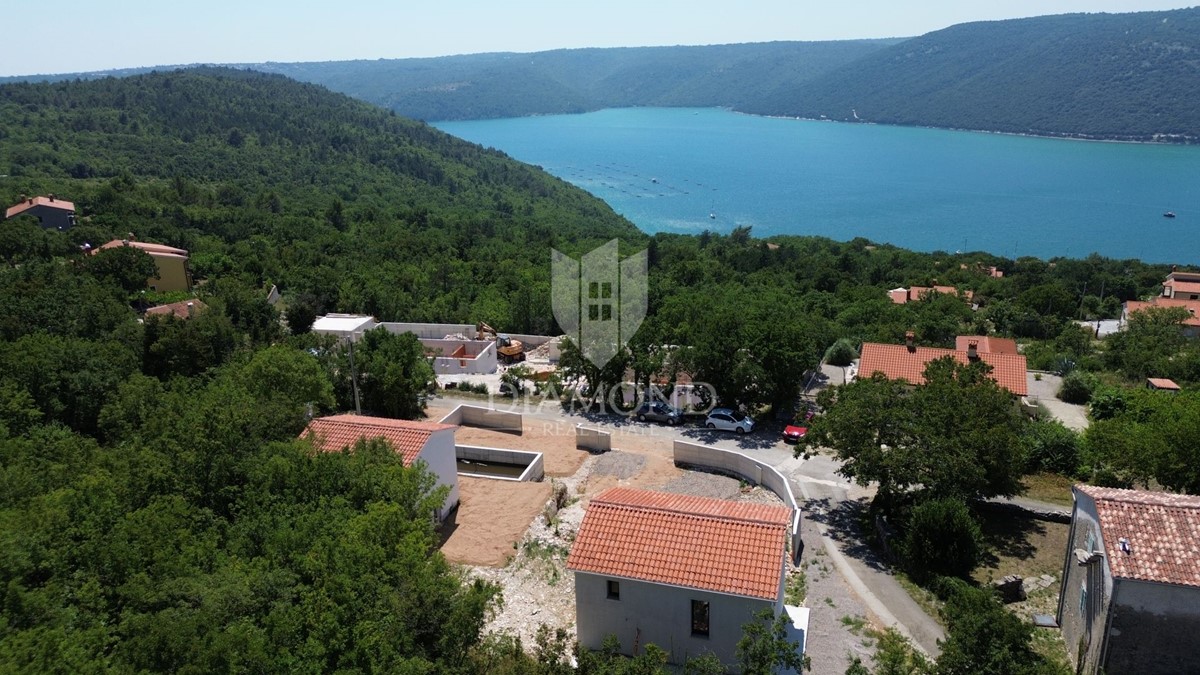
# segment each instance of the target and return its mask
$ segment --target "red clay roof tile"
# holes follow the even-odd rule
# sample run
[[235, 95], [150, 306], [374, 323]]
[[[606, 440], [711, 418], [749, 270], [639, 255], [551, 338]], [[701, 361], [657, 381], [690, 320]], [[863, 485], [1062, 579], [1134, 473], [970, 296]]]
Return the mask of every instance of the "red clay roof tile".
[[1127, 317], [1139, 311], [1145, 310], [1151, 307], [1181, 307], [1186, 309], [1190, 312], [1191, 316], [1183, 320], [1183, 324], [1189, 326], [1200, 326], [1200, 300], [1188, 300], [1176, 298], [1163, 297], [1159, 296], [1148, 302], [1142, 301], [1127, 301], [1124, 305], [1124, 312]]
[[419, 421], [401, 420], [349, 414], [312, 419], [300, 437], [305, 438], [312, 437], [317, 448], [324, 451], [335, 452], [354, 445], [359, 439], [385, 438], [393, 448], [402, 455], [404, 464], [408, 466], [413, 463], [431, 436], [438, 431], [457, 428], [453, 425]]
[[[193, 312], [198, 313], [208, 309], [207, 305], [199, 300], [186, 300], [178, 302], [164, 305], [156, 306], [146, 310], [145, 315], [149, 316], [160, 315], [172, 315], [181, 319], [189, 319]], [[190, 311], [188, 305], [192, 305]]]
[[37, 196], [10, 207], [6, 211], [5, 218], [11, 218], [37, 206], [42, 206], [70, 211], [74, 211], [75, 207], [72, 202], [55, 198], [52, 201], [49, 197], [43, 196]]
[[[890, 379], [903, 379], [914, 385], [924, 384], [924, 371], [928, 362], [949, 355], [961, 364], [969, 364], [969, 358], [965, 351], [925, 347], [915, 347], [911, 353], [906, 346], [875, 343], [863, 343], [858, 373], [868, 377], [877, 371]], [[980, 352], [978, 357], [993, 368], [989, 376], [1002, 387], [1018, 396], [1027, 396], [1026, 361], [1024, 355]]]
[[738, 502], [625, 488], [610, 488], [590, 502], [567, 562], [571, 570], [693, 588], [776, 601], [785, 559], [791, 508]]
[[91, 254], [95, 254], [99, 250], [109, 249], [124, 246], [130, 246], [141, 249], [149, 254], [170, 256], [187, 257], [189, 251], [162, 244], [129, 240], [115, 239], [91, 250]]
[[956, 336], [956, 350], [966, 352], [970, 342], [976, 341], [979, 353], [1010, 354], [1019, 354], [1015, 340], [990, 336]]
[[[1078, 485], [1075, 489], [1095, 499], [1107, 561], [1114, 577], [1144, 581], [1200, 587], [1200, 496]], [[1121, 546], [1121, 539], [1128, 541], [1128, 552]]]

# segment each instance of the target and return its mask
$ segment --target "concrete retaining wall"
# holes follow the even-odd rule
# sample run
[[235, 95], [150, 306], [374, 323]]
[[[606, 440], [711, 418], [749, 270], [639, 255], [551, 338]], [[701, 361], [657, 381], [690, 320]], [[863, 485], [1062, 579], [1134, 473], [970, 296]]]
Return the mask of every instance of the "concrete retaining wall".
[[519, 477], [513, 478], [480, 474], [469, 474], [497, 480], [522, 481], [529, 481], [538, 482], [544, 479], [544, 459], [542, 453], [480, 446], [455, 445], [456, 459], [461, 459], [486, 462], [526, 465], [526, 468]]
[[448, 324], [426, 323], [392, 322], [383, 322], [378, 324], [393, 333], [401, 333], [412, 332], [419, 338], [441, 340], [447, 335], [456, 334], [462, 334], [469, 338], [475, 338], [476, 328], [471, 324]]
[[[425, 348], [432, 350], [440, 350], [443, 355], [433, 358], [433, 366], [436, 374], [442, 375], [463, 374], [493, 374], [497, 368], [497, 356], [494, 341], [466, 341], [431, 339], [423, 338], [419, 340]], [[465, 347], [465, 354], [458, 358], [451, 356], [459, 346]]]
[[611, 433], [595, 429], [576, 425], [576, 447], [591, 452], [606, 452], [611, 450]]
[[801, 543], [800, 530], [800, 522], [801, 512], [788, 480], [771, 466], [747, 455], [737, 452], [685, 441], [675, 440], [673, 447], [674, 464], [682, 466], [691, 466], [731, 475], [771, 490], [789, 507], [793, 509], [791, 546], [793, 560], [797, 560]]
[[464, 404], [459, 406], [439, 421], [442, 423], [477, 427], [521, 435], [523, 427], [522, 414], [501, 411], [470, 405]]

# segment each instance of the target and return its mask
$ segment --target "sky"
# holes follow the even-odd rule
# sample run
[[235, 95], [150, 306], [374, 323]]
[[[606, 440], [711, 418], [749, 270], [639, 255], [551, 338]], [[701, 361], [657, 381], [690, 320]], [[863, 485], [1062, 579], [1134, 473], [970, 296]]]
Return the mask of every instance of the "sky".
[[557, 48], [736, 43], [781, 40], [819, 40], [914, 36], [958, 23], [1075, 12], [1122, 12], [1171, 9], [1188, 5], [1168, 0], [807, 0], [605, 0], [345, 0], [333, 1], [289, 0], [9, 0], [7, 37], [0, 44], [0, 76], [78, 72], [157, 65], [318, 61], [420, 57], [499, 51], [531, 52]]

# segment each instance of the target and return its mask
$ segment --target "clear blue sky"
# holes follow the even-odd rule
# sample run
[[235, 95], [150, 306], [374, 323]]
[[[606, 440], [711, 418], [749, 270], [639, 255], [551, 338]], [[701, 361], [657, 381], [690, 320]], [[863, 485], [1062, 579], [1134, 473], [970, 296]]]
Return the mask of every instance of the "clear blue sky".
[[128, 67], [198, 63], [284, 62], [415, 57], [495, 51], [537, 51], [556, 48], [728, 43], [779, 40], [818, 40], [917, 35], [961, 22], [1076, 12], [1121, 12], [1177, 8], [1187, 4], [1170, 0], [758, 0], [712, 2], [708, 0], [487, 0], [342, 0], [338, 1], [282, 0], [13, 0], [6, 4], [7, 35], [0, 45], [0, 75], [76, 72]]

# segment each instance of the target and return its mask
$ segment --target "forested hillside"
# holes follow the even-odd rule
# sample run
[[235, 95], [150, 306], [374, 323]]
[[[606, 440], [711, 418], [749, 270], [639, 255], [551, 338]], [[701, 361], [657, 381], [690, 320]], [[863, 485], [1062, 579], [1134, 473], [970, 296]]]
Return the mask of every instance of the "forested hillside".
[[574, 113], [605, 108], [639, 106], [734, 107], [780, 88], [799, 88], [813, 78], [897, 41], [891, 39], [818, 42], [785, 42], [700, 46], [557, 50], [530, 54], [500, 53], [418, 59], [281, 64], [254, 64], [246, 66], [311, 82], [390, 108], [405, 116], [427, 120], [492, 118], [554, 113]]
[[852, 120], [856, 112], [861, 121], [1039, 134], [1142, 140], [1197, 141], [1200, 131], [1200, 8], [1127, 14], [1077, 14], [958, 25], [884, 49], [817, 78], [803, 89], [781, 90], [767, 98], [741, 107], [750, 112]]
[[[298, 63], [242, 64], [238, 66], [317, 83], [419, 120], [472, 119], [583, 112], [602, 108], [640, 106], [723, 107], [759, 114], [1107, 139], [1195, 142], [1200, 136], [1200, 8], [1123, 14], [1074, 14], [958, 25], [910, 39], [791, 42], [697, 46], [559, 50], [534, 53], [494, 53], [419, 59]], [[0, 78], [0, 82], [18, 80], [58, 80], [103, 75], [85, 74]], [[146, 69], [112, 71], [117, 76], [136, 74]]]

